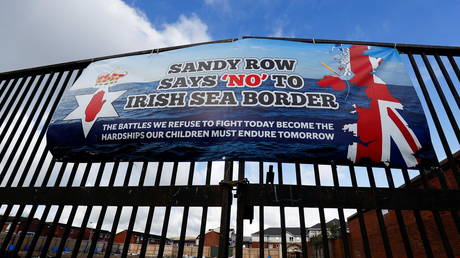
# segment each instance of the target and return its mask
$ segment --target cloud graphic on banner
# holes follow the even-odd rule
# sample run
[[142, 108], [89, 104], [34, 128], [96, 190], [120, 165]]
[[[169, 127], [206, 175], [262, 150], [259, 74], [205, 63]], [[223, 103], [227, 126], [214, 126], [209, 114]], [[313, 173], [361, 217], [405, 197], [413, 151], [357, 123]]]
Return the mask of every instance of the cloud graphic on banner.
[[95, 57], [147, 49], [206, 41], [212, 40], [207, 31], [208, 27], [195, 15], [180, 15], [175, 23], [163, 24], [159, 29], [152, 25], [143, 13], [120, 0], [92, 1], [88, 0], [76, 1], [63, 1], [47, 0], [45, 1], [30, 1], [22, 3], [11, 1], [4, 2], [0, 11], [0, 23], [6, 25], [0, 27], [0, 33], [8, 36], [8, 40], [0, 40], [0, 55], [2, 59], [0, 71], [12, 70]]

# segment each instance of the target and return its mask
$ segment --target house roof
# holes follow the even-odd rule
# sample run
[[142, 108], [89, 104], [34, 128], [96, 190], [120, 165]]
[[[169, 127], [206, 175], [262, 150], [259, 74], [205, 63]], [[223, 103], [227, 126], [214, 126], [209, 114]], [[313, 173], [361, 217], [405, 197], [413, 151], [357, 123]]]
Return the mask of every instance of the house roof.
[[[161, 236], [160, 235], [150, 234], [149, 233], [148, 238], [155, 239], [161, 239]], [[132, 235], [134, 236], [138, 235], [136, 236], [142, 236], [145, 234], [142, 232], [136, 231], [132, 231]], [[126, 232], [129, 230], [125, 230], [118, 232], [116, 235], [120, 234], [124, 232]], [[172, 239], [166, 238], [167, 242], [168, 241]]]
[[[271, 235], [281, 235], [281, 228], [275, 227], [271, 227], [264, 230], [264, 236]], [[299, 236], [301, 235], [301, 229], [298, 227], [286, 227], [286, 232], [292, 234], [290, 235]], [[333, 219], [326, 223], [327, 226], [333, 225], [337, 225], [340, 226], [340, 221], [337, 219]], [[319, 223], [311, 227], [305, 229], [308, 230], [321, 230], [321, 224]], [[259, 235], [259, 231], [252, 234], [250, 235], [254, 236]]]
[[[334, 219], [330, 220], [330, 221], [326, 223], [326, 228], [327, 226], [336, 225], [340, 227], [340, 221], [337, 219]], [[314, 225], [313, 226], [308, 228], [310, 230], [321, 230], [321, 223], [318, 223]]]
[[[281, 235], [281, 228], [278, 228], [272, 227], [264, 230], [264, 234], [265, 236], [270, 235]], [[299, 236], [301, 235], [300, 228], [290, 227], [286, 227], [286, 232], [291, 234], [292, 235]], [[253, 233], [252, 235], [259, 235], [259, 232], [255, 232], [257, 233]]]
[[252, 242], [252, 238], [247, 236], [243, 236], [243, 242]]

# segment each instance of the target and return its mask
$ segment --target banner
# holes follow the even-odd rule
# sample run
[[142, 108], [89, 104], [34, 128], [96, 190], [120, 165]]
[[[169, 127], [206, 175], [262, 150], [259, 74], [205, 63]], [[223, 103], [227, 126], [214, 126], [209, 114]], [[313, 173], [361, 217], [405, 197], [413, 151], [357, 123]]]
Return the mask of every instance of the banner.
[[425, 117], [416, 93], [396, 49], [358, 45], [317, 44], [265, 39], [244, 39], [233, 42], [209, 44], [164, 52], [117, 58], [94, 62], [85, 69], [81, 76], [64, 94], [48, 129], [47, 136], [49, 148], [56, 159], [70, 161], [110, 161], [114, 160], [149, 161], [185, 161], [236, 160], [299, 162], [334, 162], [338, 164], [358, 164], [389, 165], [395, 167], [414, 167], [422, 163], [429, 164], [435, 158]]

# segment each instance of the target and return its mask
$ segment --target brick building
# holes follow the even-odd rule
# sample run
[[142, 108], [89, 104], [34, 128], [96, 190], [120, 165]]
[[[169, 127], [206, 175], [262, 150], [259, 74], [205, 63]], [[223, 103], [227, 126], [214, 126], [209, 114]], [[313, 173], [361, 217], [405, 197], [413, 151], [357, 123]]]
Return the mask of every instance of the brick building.
[[[204, 246], [213, 247], [218, 247], [219, 245], [220, 233], [220, 229], [219, 227], [214, 229], [209, 229], [207, 233], [205, 233], [204, 238]], [[236, 238], [235, 232], [234, 229], [230, 229], [229, 232], [229, 241], [230, 241], [229, 245], [230, 247], [234, 246]], [[196, 237], [196, 242], [194, 243], [198, 246], [200, 238], [200, 235]]]
[[[376, 210], [368, 210], [363, 212], [364, 219], [372, 257], [386, 257], [384, 246], [379, 227]], [[405, 257], [406, 253], [397, 218], [394, 210], [384, 210], [383, 213], [384, 222], [388, 237], [393, 257]], [[434, 257], [447, 257], [443, 245], [438, 228], [433, 215], [432, 211], [421, 211], [420, 213]], [[426, 255], [422, 240], [413, 211], [404, 210], [401, 211], [403, 219], [407, 232], [410, 244], [414, 257], [425, 257]], [[455, 257], [460, 257], [460, 236], [450, 211], [440, 211], [439, 214], [445, 231]], [[350, 242], [352, 246], [353, 257], [365, 257], [358, 217], [356, 214], [348, 217], [348, 223], [350, 231]], [[438, 177], [432, 172], [426, 174], [428, 188], [441, 189], [441, 182]], [[449, 189], [458, 189], [452, 170], [448, 169], [444, 169], [444, 174], [446, 183]], [[420, 175], [411, 180], [411, 187], [418, 188], [424, 188]], [[459, 152], [454, 156], [459, 157]], [[408, 187], [404, 185], [400, 187]]]
[[[40, 220], [36, 218], [33, 218], [28, 228], [26, 234], [31, 235], [40, 234], [40, 236], [47, 236], [52, 224], [51, 222], [46, 222], [41, 231], [38, 232], [40, 225]], [[58, 223], [54, 231], [53, 236], [59, 238], [63, 236], [67, 225], [68, 224]], [[27, 218], [21, 217], [18, 222], [12, 234], [17, 234], [23, 231], [26, 224]], [[80, 227], [71, 227], [68, 235], [68, 239], [76, 239], [80, 236], [81, 229]], [[100, 230], [98, 240], [100, 242], [107, 242], [110, 237], [110, 231]], [[9, 217], [6, 221], [0, 233], [5, 233], [9, 232], [11, 226], [14, 219], [14, 217]], [[82, 240], [88, 240], [92, 237], [94, 233], [94, 229], [90, 228], [85, 228], [83, 233]]]
[[[131, 237], [129, 243], [132, 244], [142, 244], [143, 242], [144, 237], [144, 233], [142, 232], [132, 231]], [[124, 244], [127, 234], [127, 229], [116, 234], [114, 238], [114, 243], [117, 244]], [[159, 244], [161, 240], [161, 236], [158, 235], [150, 234], [148, 238], [149, 242], [147, 243], [152, 244]], [[166, 244], [171, 244], [172, 242], [170, 239], [166, 238]]]

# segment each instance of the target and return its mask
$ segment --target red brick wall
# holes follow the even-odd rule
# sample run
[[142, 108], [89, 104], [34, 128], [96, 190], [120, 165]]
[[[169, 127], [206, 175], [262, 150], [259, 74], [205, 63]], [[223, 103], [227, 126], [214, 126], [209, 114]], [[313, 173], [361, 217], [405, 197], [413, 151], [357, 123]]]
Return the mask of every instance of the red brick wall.
[[[123, 244], [125, 240], [127, 232], [126, 230], [124, 231], [123, 231], [115, 235], [114, 239], [114, 243]], [[131, 239], [132, 241], [132, 238]]]
[[[339, 239], [330, 239], [328, 243], [329, 247], [330, 257], [333, 258], [344, 258], [345, 256], [343, 243], [341, 238], [337, 238]], [[312, 246], [310, 242], [307, 242], [307, 249], [308, 257], [316, 257], [315, 255], [315, 251]], [[323, 252], [316, 252], [321, 258], [322, 253]], [[350, 246], [350, 251], [351, 249], [351, 244]]]
[[220, 234], [212, 231], [205, 234], [204, 242], [204, 246], [218, 247], [219, 245], [219, 238]]

